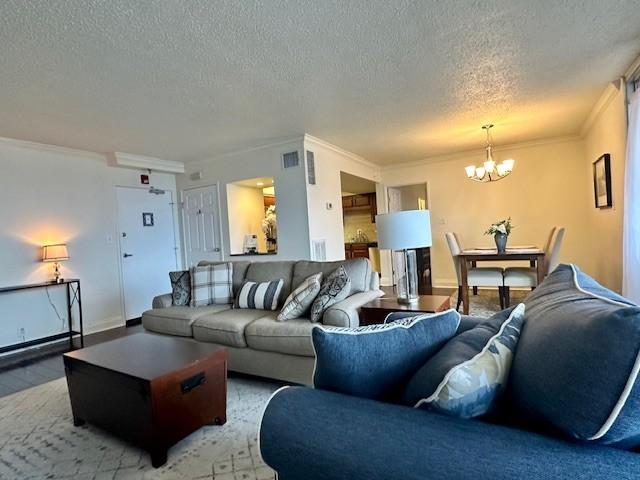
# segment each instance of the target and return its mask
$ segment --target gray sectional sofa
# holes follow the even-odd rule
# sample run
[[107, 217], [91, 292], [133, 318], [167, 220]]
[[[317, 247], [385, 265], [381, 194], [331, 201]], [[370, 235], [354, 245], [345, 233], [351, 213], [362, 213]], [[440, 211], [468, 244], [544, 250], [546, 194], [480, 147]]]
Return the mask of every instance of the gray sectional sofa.
[[[215, 343], [226, 347], [229, 352], [229, 370], [308, 385], [311, 384], [315, 359], [311, 339], [311, 331], [314, 325], [307, 317], [284, 321], [276, 321], [278, 311], [246, 309], [232, 309], [232, 305], [212, 305], [199, 307], [173, 306], [170, 293], [154, 298], [152, 309], [143, 313], [142, 322], [144, 328], [152, 332], [193, 338], [197, 341]], [[358, 309], [362, 305], [384, 294], [379, 288], [379, 275], [372, 270], [370, 261], [364, 257], [350, 260], [334, 262], [288, 261], [252, 262], [243, 261], [233, 262], [233, 290], [235, 295], [245, 280], [264, 282], [283, 278], [284, 282], [279, 301], [280, 307], [292, 290], [311, 274], [322, 272], [327, 275], [343, 264], [351, 280], [351, 291], [349, 297], [325, 310], [322, 321], [325, 325], [352, 327], [359, 325]], [[206, 261], [198, 265], [207, 265]]]

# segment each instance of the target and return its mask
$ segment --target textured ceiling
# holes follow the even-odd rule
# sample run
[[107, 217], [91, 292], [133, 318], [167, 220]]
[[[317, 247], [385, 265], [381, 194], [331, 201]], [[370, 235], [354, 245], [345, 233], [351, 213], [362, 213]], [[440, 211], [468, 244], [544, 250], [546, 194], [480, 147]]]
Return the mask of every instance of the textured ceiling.
[[591, 0], [432, 1], [340, 0], [251, 1], [171, 0], [4, 0], [0, 1], [0, 135], [102, 152], [117, 151], [188, 161], [307, 132], [382, 164], [400, 162], [482, 146], [482, 123], [495, 122], [496, 145], [576, 133], [608, 81], [618, 78], [640, 51], [640, 9], [637, 1]]

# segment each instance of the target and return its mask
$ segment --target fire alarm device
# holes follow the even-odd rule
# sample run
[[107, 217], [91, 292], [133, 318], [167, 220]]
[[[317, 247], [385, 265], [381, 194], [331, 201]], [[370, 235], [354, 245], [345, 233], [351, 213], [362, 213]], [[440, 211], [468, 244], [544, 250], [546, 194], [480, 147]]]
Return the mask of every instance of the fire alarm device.
[[141, 184], [146, 185], [150, 184], [149, 183], [149, 175], [145, 174], [141, 174], [140, 176]]

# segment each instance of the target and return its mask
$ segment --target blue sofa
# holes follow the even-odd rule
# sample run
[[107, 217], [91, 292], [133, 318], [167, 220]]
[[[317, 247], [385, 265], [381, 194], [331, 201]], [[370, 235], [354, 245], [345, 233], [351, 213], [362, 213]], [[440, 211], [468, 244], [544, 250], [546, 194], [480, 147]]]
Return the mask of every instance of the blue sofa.
[[[538, 431], [527, 430], [505, 420], [509, 415], [503, 415], [490, 421], [461, 419], [425, 410], [360, 398], [323, 390], [293, 386], [282, 388], [272, 396], [263, 416], [259, 438], [261, 453], [266, 463], [278, 472], [278, 480], [316, 480], [361, 479], [365, 480], [484, 479], [640, 479], [640, 453], [611, 446], [570, 439], [566, 436], [537, 427]], [[602, 296], [601, 286], [591, 284], [576, 290], [575, 295]], [[556, 277], [566, 282], [580, 270], [565, 267]], [[458, 334], [481, 320], [463, 317]], [[558, 297], [557, 284], [548, 288], [551, 295]], [[538, 298], [545, 290], [539, 287]], [[566, 303], [579, 303], [575, 298]]]

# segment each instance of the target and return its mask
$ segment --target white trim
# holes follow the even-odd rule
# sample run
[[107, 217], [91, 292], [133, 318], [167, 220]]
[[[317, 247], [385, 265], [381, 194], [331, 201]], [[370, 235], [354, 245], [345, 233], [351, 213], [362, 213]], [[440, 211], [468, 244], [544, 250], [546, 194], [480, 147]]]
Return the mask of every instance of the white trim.
[[160, 172], [185, 174], [185, 167], [184, 163], [147, 156], [139, 155], [123, 152], [111, 152], [107, 155], [107, 159], [115, 164], [115, 166], [146, 170], [151, 170]]
[[514, 309], [509, 316], [503, 323], [497, 333], [489, 339], [481, 351], [471, 358], [451, 368], [445, 375], [443, 379], [437, 387], [433, 394], [426, 398], [419, 400], [414, 406], [414, 408], [418, 408], [425, 403], [431, 403], [436, 399], [455, 371], [473, 362], [486, 353], [490, 346], [498, 337], [502, 335], [507, 325], [515, 318], [515, 314], [518, 313], [524, 316], [525, 310], [525, 305], [520, 302]]
[[[587, 440], [596, 440], [606, 435], [613, 425], [624, 407], [638, 376], [640, 369], [640, 351], [639, 349], [635, 361], [624, 388], [619, 398], [608, 417], [598, 431], [592, 436], [587, 438]], [[585, 290], [579, 285], [577, 277], [577, 270], [574, 264], [569, 264], [573, 274], [573, 279], [575, 288], [582, 293], [614, 305], [630, 308], [632, 305], [607, 298]]]
[[376, 170], [380, 170], [380, 165], [372, 162], [366, 159], [359, 155], [344, 149], [336, 145], [321, 139], [305, 133], [303, 136], [303, 141], [306, 142], [312, 143], [325, 148], [333, 151], [343, 156], [345, 156], [365, 166]]
[[291, 145], [298, 142], [303, 142], [305, 136], [296, 136], [294, 137], [286, 137], [270, 143], [260, 145], [222, 153], [186, 162], [190, 165], [198, 165], [216, 160], [234, 156], [243, 154], [268, 148], [286, 145]]
[[271, 394], [266, 403], [262, 411], [260, 418], [259, 426], [257, 436], [257, 445], [258, 451], [263, 461], [265, 460], [262, 457], [260, 437], [261, 439], [261, 429], [265, 413], [270, 403], [274, 397], [282, 391], [291, 387], [290, 385], [286, 385], [279, 388]]
[[638, 76], [640, 76], [640, 55], [639, 57], [635, 59], [633, 63], [631, 64], [627, 70], [624, 75], [625, 78], [631, 81], [636, 81], [638, 80]]
[[[467, 150], [430, 156], [419, 160], [397, 163], [386, 164], [379, 167], [382, 173], [393, 171], [399, 168], [409, 168], [435, 164], [463, 159], [472, 155], [484, 155], [484, 149], [475, 148]], [[496, 153], [508, 150], [537, 147], [551, 144], [562, 143], [581, 140], [580, 135], [567, 135], [565, 136], [553, 137], [497, 146], [493, 147], [493, 152]], [[386, 186], [397, 186], [392, 183], [384, 182]]]
[[615, 96], [619, 91], [620, 85], [624, 84], [624, 81], [619, 80], [618, 86], [614, 85], [615, 82], [610, 82], [606, 87], [590, 112], [580, 129], [580, 136], [583, 137], [587, 134], [599, 116], [607, 107], [615, 97]]
[[106, 155], [99, 153], [90, 151], [55, 145], [5, 137], [0, 137], [0, 144], [2, 144], [13, 147], [35, 149], [58, 154], [80, 156], [88, 157], [89, 156], [95, 159], [105, 161], [107, 160]]

